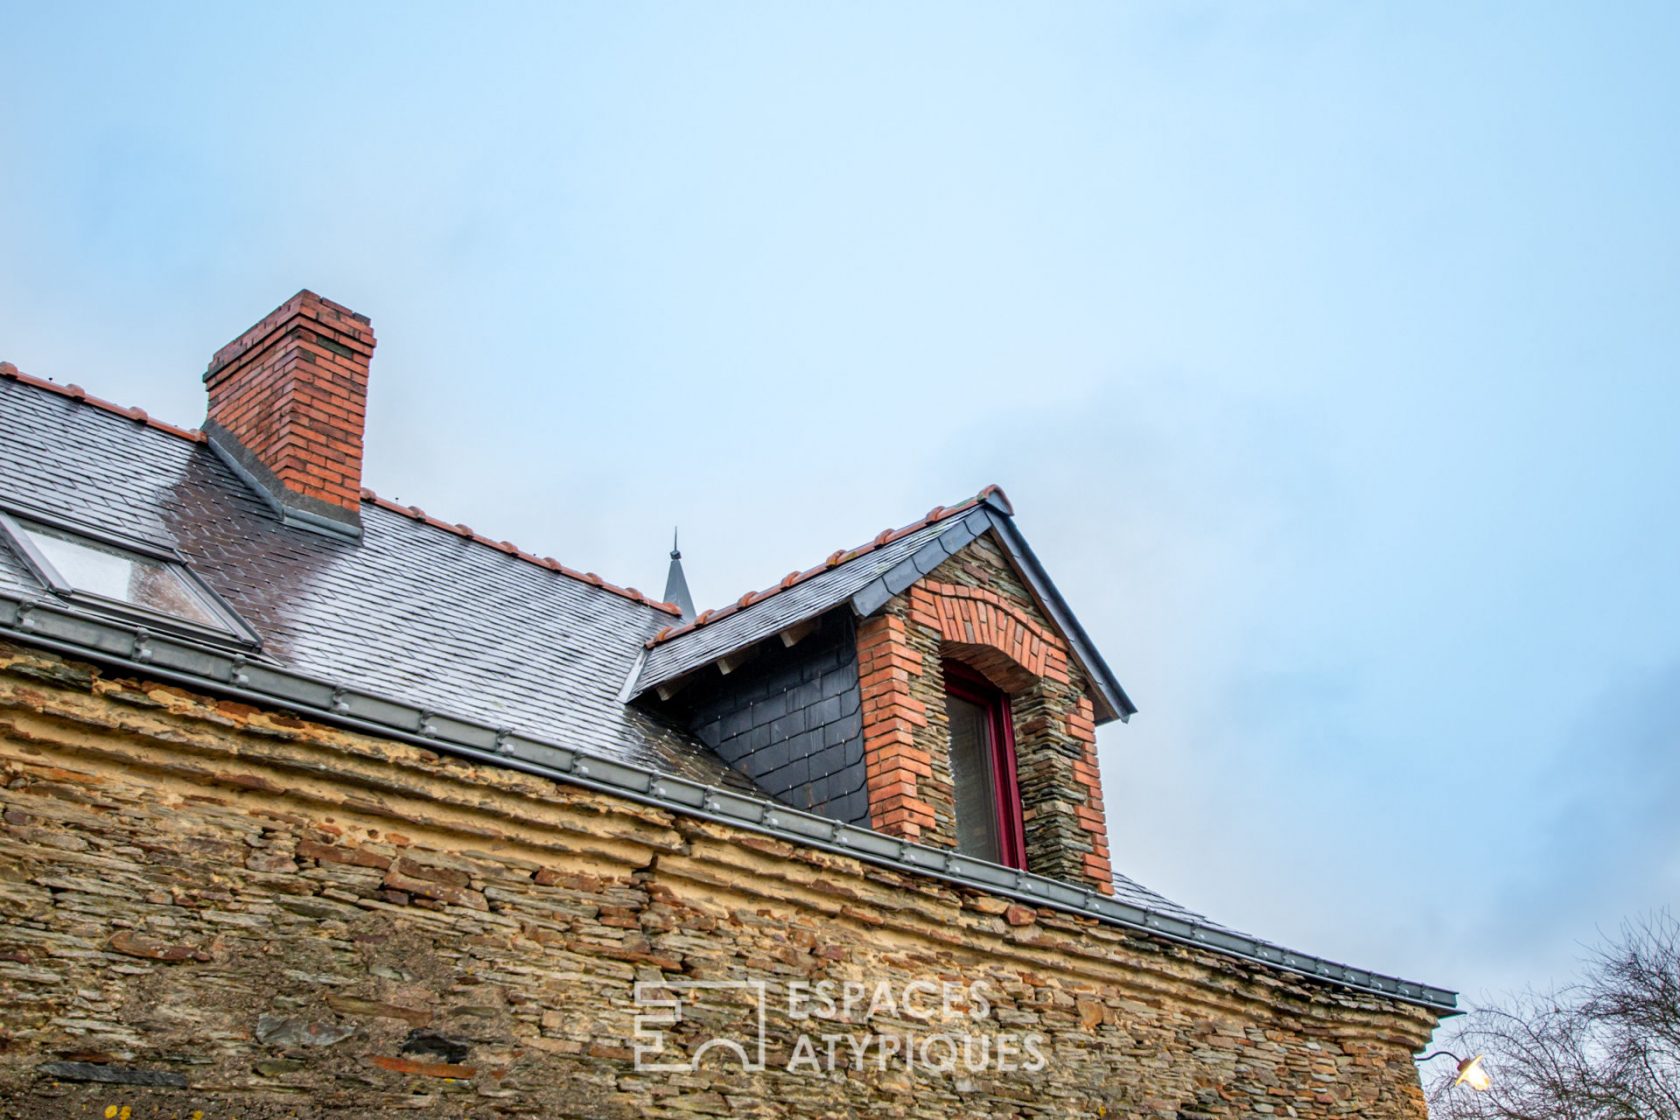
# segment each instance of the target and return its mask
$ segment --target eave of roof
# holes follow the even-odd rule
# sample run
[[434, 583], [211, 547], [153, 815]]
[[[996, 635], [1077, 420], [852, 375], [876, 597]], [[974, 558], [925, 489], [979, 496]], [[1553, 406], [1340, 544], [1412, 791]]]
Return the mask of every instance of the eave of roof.
[[472, 720], [466, 720], [134, 626], [79, 615], [56, 604], [0, 596], [0, 637], [259, 706], [293, 712], [314, 720], [604, 792], [680, 814], [710, 820], [901, 871], [918, 874], [1091, 919], [1344, 988], [1371, 993], [1445, 1014], [1457, 1013], [1457, 996], [1450, 990], [1395, 978], [1280, 947], [1189, 914], [1151, 907], [944, 850], [889, 837], [864, 828], [793, 810], [774, 801], [566, 747]]
[[[635, 588], [616, 585], [592, 572], [578, 571], [550, 557], [538, 557], [505, 540], [495, 540], [477, 533], [465, 524], [452, 524], [428, 514], [418, 506], [404, 506], [379, 496], [370, 489], [362, 488], [362, 500], [556, 573], [679, 618], [683, 612], [677, 606], [651, 597]], [[43, 390], [100, 410], [135, 421], [192, 443], [209, 444], [206, 433], [197, 429], [185, 429], [154, 418], [140, 407], [125, 407], [89, 394], [78, 385], [63, 385], [25, 373], [9, 362], [0, 362], [0, 376], [30, 387]]]

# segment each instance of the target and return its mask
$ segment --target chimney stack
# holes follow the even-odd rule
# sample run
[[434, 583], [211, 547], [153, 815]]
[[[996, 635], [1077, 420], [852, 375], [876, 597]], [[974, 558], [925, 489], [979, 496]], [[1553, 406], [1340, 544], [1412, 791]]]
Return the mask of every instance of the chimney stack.
[[214, 449], [267, 499], [286, 523], [342, 535], [359, 536], [364, 423], [370, 363], [376, 341], [368, 318], [304, 289], [214, 355], [204, 376], [209, 398], [206, 432]]

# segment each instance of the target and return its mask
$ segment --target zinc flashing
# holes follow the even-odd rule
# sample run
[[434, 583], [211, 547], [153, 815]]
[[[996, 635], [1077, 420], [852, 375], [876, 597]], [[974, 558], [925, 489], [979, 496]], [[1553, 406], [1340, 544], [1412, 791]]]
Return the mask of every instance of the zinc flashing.
[[741, 793], [578, 750], [295, 673], [283, 667], [208, 648], [171, 636], [77, 615], [52, 603], [0, 595], [0, 634], [26, 644], [265, 707], [283, 709], [333, 725], [543, 777], [846, 856], [894, 870], [912, 872], [1184, 944], [1197, 946], [1275, 969], [1446, 1013], [1457, 1011], [1456, 993], [1289, 950], [1221, 927], [1154, 910], [1056, 880], [983, 862], [951, 851], [911, 843]]

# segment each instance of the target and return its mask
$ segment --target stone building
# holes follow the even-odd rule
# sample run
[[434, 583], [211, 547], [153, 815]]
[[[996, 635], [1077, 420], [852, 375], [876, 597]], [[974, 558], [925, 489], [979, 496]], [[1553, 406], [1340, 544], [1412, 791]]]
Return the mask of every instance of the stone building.
[[0, 363], [0, 1117], [520, 1116], [1423, 1117], [1414, 1055], [1455, 1003], [1453, 993], [1280, 947], [1189, 911], [1113, 870], [1094, 731], [1135, 710], [992, 487], [696, 616], [674, 550], [668, 603], [362, 489], [362, 433], [374, 336], [367, 318], [303, 291], [213, 356], [207, 421], [189, 431]]

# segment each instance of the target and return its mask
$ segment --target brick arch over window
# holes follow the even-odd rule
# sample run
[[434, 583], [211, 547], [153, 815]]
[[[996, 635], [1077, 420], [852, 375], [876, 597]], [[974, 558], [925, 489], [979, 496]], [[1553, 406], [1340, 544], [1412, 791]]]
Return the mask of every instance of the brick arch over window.
[[[944, 578], [944, 566], [858, 626], [858, 649], [871, 826], [880, 832], [938, 846], [955, 847], [955, 822], [942, 660], [948, 657], [977, 670], [1009, 695], [1029, 870], [1106, 891], [1113, 891], [1092, 710], [1081, 671], [1071, 658], [1066, 640], [1039, 615], [1035, 604], [1007, 570], [991, 572], [990, 586]], [[964, 565], [964, 573], [1003, 567], [990, 549]]]
[[1063, 683], [1069, 683], [1067, 645], [1061, 637], [992, 590], [955, 584], [930, 581], [914, 585], [910, 590], [910, 618], [939, 632], [950, 655], [969, 664], [1011, 695], [1024, 690], [1050, 675]]

